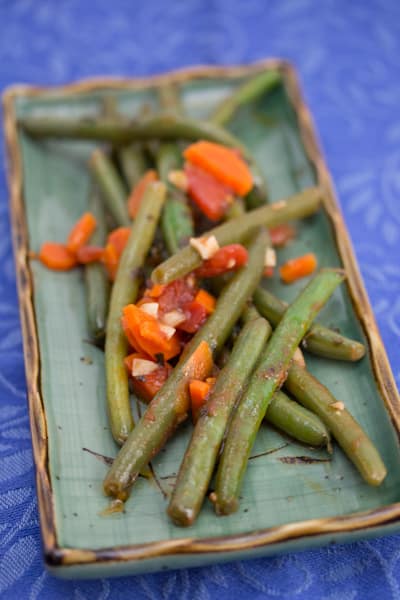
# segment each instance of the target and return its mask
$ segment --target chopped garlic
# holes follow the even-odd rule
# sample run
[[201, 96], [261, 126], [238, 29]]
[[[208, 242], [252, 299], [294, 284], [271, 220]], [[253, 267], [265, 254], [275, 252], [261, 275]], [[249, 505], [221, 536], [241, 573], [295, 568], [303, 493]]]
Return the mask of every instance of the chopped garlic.
[[158, 364], [150, 360], [135, 358], [132, 361], [132, 377], [138, 377], [150, 374], [158, 368]]
[[166, 325], [171, 327], [175, 327], [186, 320], [186, 318], [184, 314], [181, 310], [176, 309], [164, 314], [162, 318], [162, 322]]
[[282, 201], [278, 201], [272, 204], [271, 205], [272, 210], [280, 210], [286, 206], [287, 204], [288, 203], [284, 200], [280, 200]]
[[300, 348], [297, 348], [293, 356], [293, 362], [304, 368], [306, 367], [304, 356]]
[[277, 262], [275, 249], [268, 247], [265, 252], [264, 265], [266, 267], [276, 267]]
[[168, 340], [172, 338], [172, 337], [175, 333], [176, 329], [175, 328], [168, 325], [160, 324], [159, 327], [161, 331], [165, 334]]
[[185, 192], [188, 190], [188, 178], [184, 171], [182, 170], [171, 170], [168, 174], [168, 181], [176, 187], [181, 190]]
[[190, 245], [197, 250], [203, 260], [209, 259], [216, 254], [220, 247], [217, 240], [214, 235], [208, 237], [190, 238]]
[[145, 302], [147, 303], [143, 303], [140, 307], [141, 310], [149, 315], [154, 317], [157, 318], [158, 314], [158, 310], [159, 306], [158, 303], [154, 302]]
[[345, 407], [344, 403], [340, 401], [336, 401], [338, 402], [331, 403], [329, 406], [335, 410], [338, 411], [343, 411]]

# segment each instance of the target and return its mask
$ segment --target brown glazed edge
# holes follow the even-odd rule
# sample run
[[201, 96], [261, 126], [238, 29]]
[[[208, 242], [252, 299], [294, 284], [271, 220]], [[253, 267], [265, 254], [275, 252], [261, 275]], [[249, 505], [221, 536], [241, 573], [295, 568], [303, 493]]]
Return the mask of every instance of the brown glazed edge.
[[185, 538], [95, 550], [62, 547], [58, 546], [52, 488], [48, 466], [48, 447], [46, 417], [40, 390], [40, 357], [32, 294], [32, 280], [28, 262], [28, 236], [24, 209], [22, 164], [18, 141], [15, 101], [19, 97], [45, 96], [52, 98], [96, 91], [101, 89], [136, 90], [156, 86], [168, 81], [180, 83], [203, 78], [233, 78], [251, 74], [261, 70], [276, 68], [280, 70], [297, 119], [303, 143], [308, 157], [315, 170], [318, 182], [326, 192], [324, 207], [331, 223], [337, 247], [347, 275], [347, 284], [352, 302], [368, 342], [370, 358], [378, 388], [398, 435], [400, 435], [400, 399], [386, 354], [360, 274], [330, 176], [322, 154], [309, 110], [304, 101], [294, 67], [285, 60], [269, 59], [247, 66], [220, 67], [216, 66], [200, 66], [141, 79], [96, 78], [54, 88], [13, 85], [3, 95], [4, 125], [8, 161], [7, 172], [10, 194], [10, 207], [24, 349], [25, 365], [27, 379], [28, 399], [41, 527], [46, 563], [52, 567], [101, 563], [139, 561], [174, 554], [234, 552], [283, 542], [287, 540], [333, 533], [338, 534], [387, 524], [400, 519], [400, 502], [366, 512], [330, 518], [316, 519], [292, 523], [244, 534], [201, 539]]

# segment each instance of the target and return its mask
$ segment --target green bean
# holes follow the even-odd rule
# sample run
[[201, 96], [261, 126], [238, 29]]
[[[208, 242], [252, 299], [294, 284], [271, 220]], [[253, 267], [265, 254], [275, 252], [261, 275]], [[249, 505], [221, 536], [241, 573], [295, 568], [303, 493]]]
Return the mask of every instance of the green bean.
[[190, 526], [197, 517], [209, 485], [228, 421], [235, 404], [243, 390], [267, 339], [269, 325], [264, 319], [258, 318], [247, 323], [243, 328], [237, 339], [227, 364], [218, 375], [215, 386], [207, 403], [206, 411], [201, 414], [194, 430], [179, 471], [173, 494], [167, 512], [176, 525]]
[[138, 145], [132, 145], [128, 146], [124, 146], [117, 149], [117, 155], [119, 164], [123, 175], [129, 189], [132, 189], [138, 182], [144, 174], [147, 168], [146, 158], [143, 149]]
[[216, 511], [220, 514], [229, 514], [237, 510], [239, 493], [249, 457], [257, 432], [264, 417], [273, 394], [284, 383], [295, 350], [315, 317], [344, 277], [343, 271], [326, 269], [319, 272], [300, 294], [286, 311], [284, 316], [274, 332], [242, 398], [230, 424], [217, 474], [216, 485]]
[[174, 140], [178, 139], [193, 140], [201, 139], [215, 142], [231, 147], [239, 148], [246, 158], [250, 158], [249, 153], [237, 138], [219, 126], [212, 123], [200, 121], [177, 115], [160, 113], [139, 119], [113, 118], [86, 118], [75, 120], [62, 117], [27, 117], [19, 120], [19, 125], [30, 135], [35, 138], [49, 138], [82, 139], [98, 141], [105, 141], [115, 144], [126, 144], [133, 141], [155, 140]]
[[[247, 300], [255, 288], [262, 274], [264, 253], [268, 242], [268, 234], [261, 229], [249, 246], [249, 260], [247, 266], [239, 270], [220, 295], [213, 313], [195, 335], [187, 346], [173, 372], [165, 384], [151, 402], [143, 416], [131, 433], [113, 463], [104, 482], [104, 490], [106, 494], [123, 499], [127, 497], [129, 489], [140, 471], [156, 454], [186, 416], [188, 397], [187, 386], [188, 382], [185, 378], [185, 369], [195, 351], [202, 342], [206, 342], [214, 355], [222, 348], [234, 324], [239, 317]], [[177, 387], [179, 387], [178, 402], [177, 399]]]
[[[271, 227], [295, 219], [308, 216], [316, 212], [323, 197], [321, 188], [309, 188], [289, 198], [284, 201], [250, 211], [244, 215], [226, 222], [202, 235], [215, 236], [220, 246], [236, 242], [243, 242], [261, 225]], [[159, 265], [152, 273], [152, 280], [156, 283], [168, 283], [189, 273], [201, 265], [202, 261], [198, 252], [190, 244]]]
[[176, 252], [185, 245], [194, 234], [194, 226], [191, 211], [187, 201], [186, 194], [168, 182], [168, 175], [171, 170], [175, 170], [180, 168], [182, 164], [182, 158], [177, 144], [170, 144], [162, 144], [159, 149], [156, 160], [157, 164], [157, 168], [160, 178], [167, 186], [167, 199], [164, 207], [161, 221], [161, 225], [164, 239], [168, 251], [171, 255]]
[[231, 220], [235, 218], [240, 217], [244, 215], [246, 211], [245, 210], [244, 202], [243, 198], [237, 196], [229, 207], [225, 215], [225, 220]]
[[[330, 436], [328, 431], [322, 421], [317, 416], [289, 398], [280, 391], [276, 391], [273, 396], [270, 404], [267, 409], [265, 419], [277, 428], [297, 440], [312, 446], [330, 446]], [[260, 314], [254, 306], [250, 304], [242, 312], [241, 319], [242, 323], [247, 323], [259, 318]], [[273, 330], [266, 319], [269, 328], [268, 339]]]
[[221, 126], [226, 125], [232, 118], [237, 110], [242, 106], [257, 100], [260, 96], [273, 90], [282, 83], [282, 78], [280, 72], [274, 69], [268, 69], [256, 74], [237, 87], [232, 93], [215, 108], [208, 120]]
[[[349, 361], [356, 361], [362, 358], [365, 353], [365, 347], [361, 343], [346, 337], [335, 331], [315, 323], [311, 327], [304, 338], [301, 345], [306, 350], [311, 353], [333, 359]], [[258, 310], [273, 326], [277, 326], [284, 314], [288, 304], [276, 298], [270, 291], [258, 286], [253, 298]]]
[[378, 452], [370, 439], [347, 409], [334, 397], [330, 391], [304, 368], [292, 363], [285, 386], [302, 405], [316, 413], [325, 424], [348, 457], [356, 467], [366, 482], [374, 487], [380, 485], [386, 476], [386, 469]]
[[[96, 343], [102, 342], [104, 337], [108, 310], [109, 290], [109, 284], [107, 276], [103, 266], [99, 262], [88, 264], [84, 266], [84, 272], [87, 306], [88, 328], [91, 336]], [[89, 211], [95, 216], [97, 223], [97, 227], [91, 238], [91, 243], [100, 246], [104, 246], [107, 237], [106, 222], [103, 205], [99, 197], [98, 191], [93, 188], [90, 193], [89, 200]]]
[[311, 411], [298, 404], [281, 391], [276, 391], [272, 397], [265, 416], [266, 421], [293, 438], [308, 445], [318, 447], [329, 446], [330, 440], [329, 432], [321, 419]]
[[109, 212], [118, 226], [129, 226], [131, 222], [128, 215], [126, 203], [127, 197], [127, 192], [119, 175], [113, 164], [106, 154], [100, 148], [93, 151], [89, 163], [94, 177], [101, 191], [106, 206]]
[[166, 192], [165, 185], [159, 182], [150, 184], [147, 188], [137, 216], [131, 228], [131, 233], [124, 251], [121, 257], [115, 281], [112, 289], [106, 333], [105, 356], [107, 392], [107, 400], [112, 432], [115, 440], [120, 444], [124, 442], [133, 426], [133, 420], [131, 414], [129, 400], [128, 378], [123, 360], [127, 353], [128, 345], [121, 326], [121, 314], [124, 306], [135, 301], [138, 292], [141, 279], [139, 271], [143, 264], [153, 240]]

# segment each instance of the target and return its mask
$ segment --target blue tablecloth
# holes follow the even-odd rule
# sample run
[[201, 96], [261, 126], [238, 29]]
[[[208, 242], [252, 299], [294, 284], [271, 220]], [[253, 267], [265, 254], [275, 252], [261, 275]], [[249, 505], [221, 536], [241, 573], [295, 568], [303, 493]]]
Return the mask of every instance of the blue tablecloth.
[[[244, 63], [267, 56], [284, 56], [297, 65], [338, 190], [360, 265], [397, 381], [400, 377], [400, 354], [398, 350], [400, 320], [400, 0], [369, 0], [362, 2], [343, 0], [269, 0], [188, 0], [179, 2], [110, 0], [0, 0], [0, 87], [16, 82], [57, 84], [92, 75], [143, 75], [195, 63]], [[346, 600], [376, 598], [400, 598], [400, 536], [272, 558], [190, 570], [92, 582], [58, 581], [43, 570], [25, 389], [21, 338], [7, 208], [7, 192], [2, 175], [0, 201], [0, 598], [81, 599], [131, 598], [142, 599], [194, 598], [201, 600], [212, 598], [317, 598]]]

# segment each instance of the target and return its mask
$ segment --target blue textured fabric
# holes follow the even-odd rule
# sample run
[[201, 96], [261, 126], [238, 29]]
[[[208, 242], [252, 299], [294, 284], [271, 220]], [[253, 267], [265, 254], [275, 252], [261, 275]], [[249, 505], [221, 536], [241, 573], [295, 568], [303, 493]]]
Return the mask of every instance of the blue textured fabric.
[[[110, 0], [0, 0], [0, 87], [17, 82], [57, 84], [92, 75], [143, 75], [195, 63], [242, 63], [268, 56], [283, 56], [293, 61], [299, 70], [339, 194], [361, 268], [397, 381], [400, 377], [400, 354], [397, 347], [400, 331], [400, 4], [399, 0], [352, 2], [345, 0], [269, 0], [186, 0], [181, 2]], [[184, 571], [87, 582], [58, 581], [43, 570], [25, 389], [21, 338], [7, 208], [7, 193], [3, 174], [0, 181], [0, 582], [0, 598], [81, 599], [131, 598], [144, 599], [194, 598], [200, 600], [212, 598], [318, 598], [337, 600], [400, 598], [400, 536], [278, 557]]]

